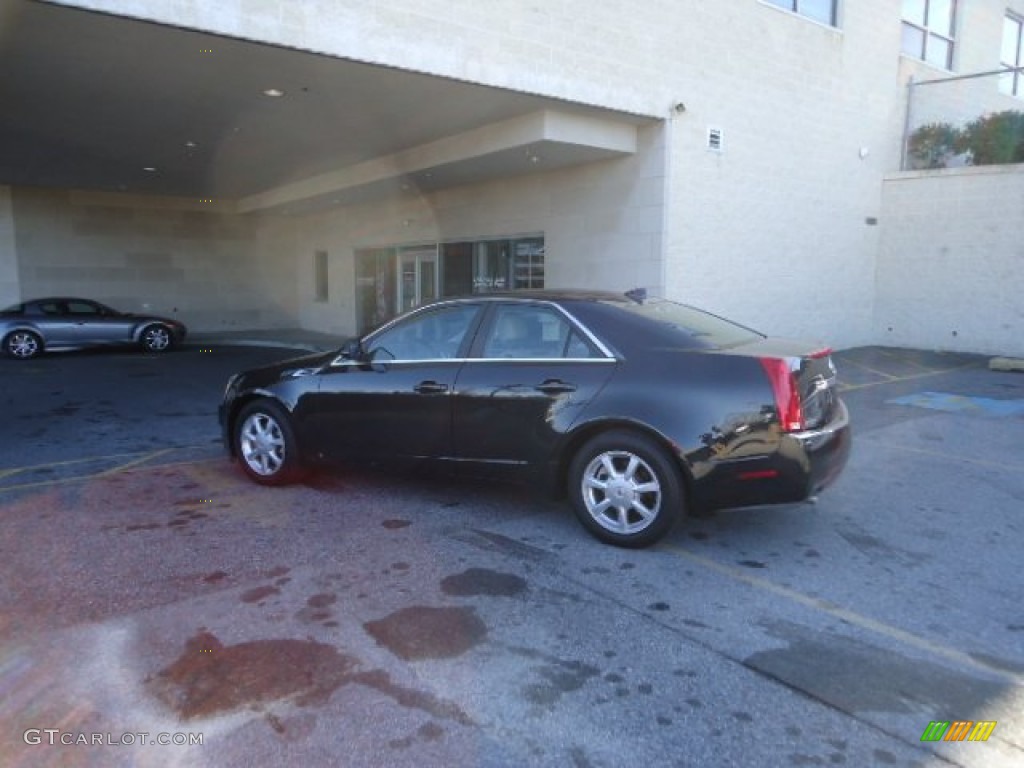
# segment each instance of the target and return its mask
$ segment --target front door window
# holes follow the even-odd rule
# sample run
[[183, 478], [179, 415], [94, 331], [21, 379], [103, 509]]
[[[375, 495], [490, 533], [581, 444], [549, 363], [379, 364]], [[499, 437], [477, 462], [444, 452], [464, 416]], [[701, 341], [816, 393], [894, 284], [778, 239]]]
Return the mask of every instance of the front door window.
[[438, 298], [438, 260], [436, 246], [425, 249], [404, 249], [399, 253], [400, 263], [398, 279], [398, 303], [400, 312], [404, 312]]

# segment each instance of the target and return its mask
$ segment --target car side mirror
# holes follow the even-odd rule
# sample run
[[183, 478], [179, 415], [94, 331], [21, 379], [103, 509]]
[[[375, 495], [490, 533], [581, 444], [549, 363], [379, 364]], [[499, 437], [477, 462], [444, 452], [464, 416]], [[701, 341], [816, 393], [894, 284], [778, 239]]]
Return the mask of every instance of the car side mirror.
[[344, 358], [355, 361], [360, 362], [365, 359], [365, 352], [359, 339], [353, 338], [345, 342], [341, 347], [339, 351], [339, 355]]

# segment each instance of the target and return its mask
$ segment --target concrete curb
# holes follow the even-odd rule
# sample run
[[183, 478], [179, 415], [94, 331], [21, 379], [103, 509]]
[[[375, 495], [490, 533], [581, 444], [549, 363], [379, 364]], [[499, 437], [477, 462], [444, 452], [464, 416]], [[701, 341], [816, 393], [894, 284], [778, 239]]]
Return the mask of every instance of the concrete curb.
[[1017, 371], [1024, 372], [1024, 359], [1003, 357], [995, 357], [990, 359], [988, 367], [992, 370], [997, 371]]

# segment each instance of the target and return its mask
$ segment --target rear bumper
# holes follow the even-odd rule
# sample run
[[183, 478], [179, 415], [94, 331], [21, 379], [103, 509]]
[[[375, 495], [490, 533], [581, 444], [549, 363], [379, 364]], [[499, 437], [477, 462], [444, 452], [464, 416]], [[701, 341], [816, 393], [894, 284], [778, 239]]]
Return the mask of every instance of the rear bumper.
[[837, 400], [835, 415], [829, 424], [818, 429], [795, 433], [791, 433], [789, 437], [797, 442], [806, 458], [808, 471], [806, 497], [816, 494], [831, 485], [841, 473], [848, 460], [851, 447], [851, 430], [848, 410], [842, 400]]
[[839, 477], [847, 463], [851, 448], [851, 430], [849, 414], [845, 404], [838, 400], [830, 423], [819, 428], [792, 433], [776, 434], [774, 448], [737, 459], [712, 461], [705, 465], [694, 483], [692, 502], [696, 511], [708, 511], [716, 509], [797, 503], [804, 501], [825, 489]]

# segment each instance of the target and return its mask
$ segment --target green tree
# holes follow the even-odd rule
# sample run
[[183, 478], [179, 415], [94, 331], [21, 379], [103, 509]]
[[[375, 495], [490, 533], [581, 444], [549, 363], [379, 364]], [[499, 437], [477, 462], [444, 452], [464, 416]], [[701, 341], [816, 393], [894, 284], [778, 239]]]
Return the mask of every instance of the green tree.
[[909, 164], [912, 169], [933, 169], [946, 167], [950, 158], [959, 152], [957, 147], [961, 139], [961, 132], [948, 122], [925, 124], [913, 132], [909, 138], [908, 147]]
[[957, 152], [969, 152], [973, 165], [984, 165], [1018, 163], [1024, 162], [1024, 112], [1008, 110], [1002, 112], [986, 115], [969, 123], [960, 131], [956, 146]]

